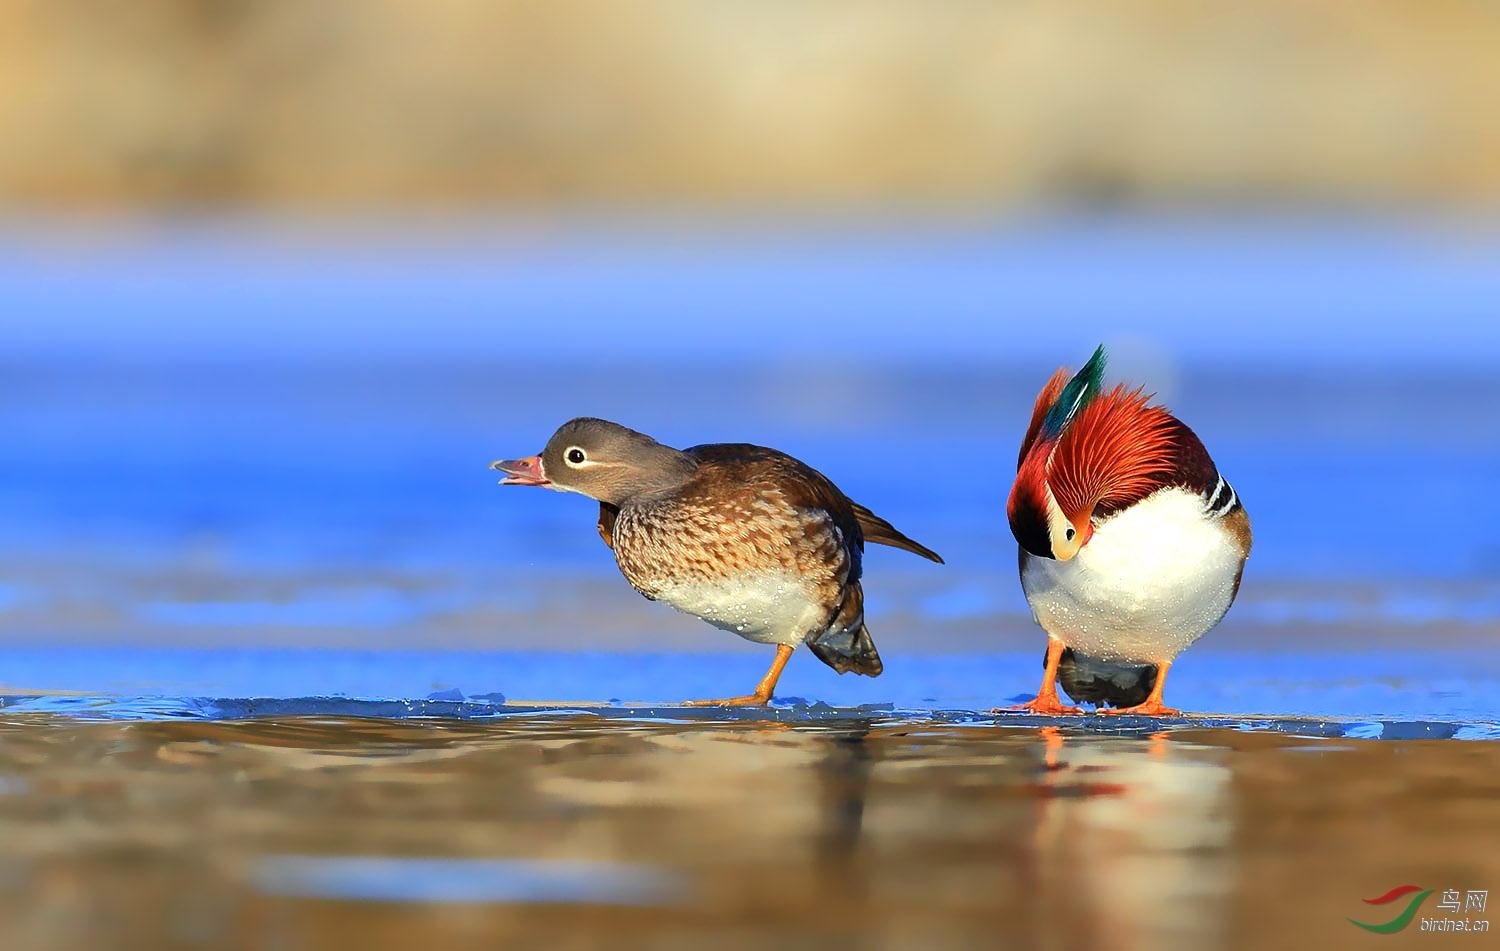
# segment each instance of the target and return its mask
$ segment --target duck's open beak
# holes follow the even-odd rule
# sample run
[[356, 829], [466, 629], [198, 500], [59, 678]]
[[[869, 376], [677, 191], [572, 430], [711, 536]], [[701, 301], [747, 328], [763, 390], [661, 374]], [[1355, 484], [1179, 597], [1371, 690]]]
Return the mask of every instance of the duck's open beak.
[[490, 468], [505, 474], [506, 478], [501, 480], [500, 485], [550, 486], [550, 482], [545, 475], [540, 457], [534, 456], [515, 460], [502, 460], [493, 462]]

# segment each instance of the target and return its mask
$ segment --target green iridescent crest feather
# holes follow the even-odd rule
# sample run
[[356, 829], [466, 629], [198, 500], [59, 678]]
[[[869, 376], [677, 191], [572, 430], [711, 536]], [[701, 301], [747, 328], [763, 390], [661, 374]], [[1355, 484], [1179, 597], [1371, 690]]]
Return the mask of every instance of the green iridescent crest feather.
[[1040, 431], [1041, 438], [1049, 442], [1058, 439], [1075, 416], [1099, 395], [1102, 389], [1102, 379], [1107, 358], [1104, 346], [1101, 344], [1086, 363], [1072, 378], [1064, 388], [1044, 419]]

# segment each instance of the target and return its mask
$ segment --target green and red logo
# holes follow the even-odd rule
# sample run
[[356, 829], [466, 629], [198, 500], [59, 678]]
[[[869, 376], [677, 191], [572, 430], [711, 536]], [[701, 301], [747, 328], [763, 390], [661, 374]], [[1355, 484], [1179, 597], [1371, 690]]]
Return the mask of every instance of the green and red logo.
[[1362, 899], [1368, 905], [1389, 905], [1408, 896], [1412, 896], [1403, 909], [1394, 917], [1383, 923], [1374, 924], [1347, 918], [1351, 923], [1367, 931], [1380, 934], [1391, 934], [1401, 931], [1410, 925], [1422, 904], [1432, 893], [1433, 889], [1423, 889], [1415, 885], [1408, 884], [1398, 886], [1376, 898]]

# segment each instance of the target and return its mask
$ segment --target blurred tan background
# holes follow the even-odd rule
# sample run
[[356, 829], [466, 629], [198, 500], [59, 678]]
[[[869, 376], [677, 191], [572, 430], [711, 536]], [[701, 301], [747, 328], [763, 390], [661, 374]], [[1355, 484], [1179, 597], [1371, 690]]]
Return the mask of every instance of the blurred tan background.
[[1493, 204], [1500, 193], [1500, 6], [1468, 0], [1264, 0], [1251, 4], [1077, 0], [810, 4], [777, 0], [687, 0], [646, 4], [437, 0], [163, 0], [141, 3], [34, 0], [0, 7], [0, 207], [35, 210], [233, 205], [290, 209], [407, 205], [536, 207], [889, 206], [983, 210], [1045, 204], [1257, 202]]

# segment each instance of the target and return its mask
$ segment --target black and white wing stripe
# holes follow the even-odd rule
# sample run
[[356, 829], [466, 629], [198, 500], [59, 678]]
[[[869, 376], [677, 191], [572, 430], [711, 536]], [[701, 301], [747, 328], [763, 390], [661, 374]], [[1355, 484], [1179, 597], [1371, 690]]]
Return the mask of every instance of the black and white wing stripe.
[[1222, 518], [1242, 507], [1236, 492], [1227, 480], [1220, 475], [1217, 479], [1217, 484], [1209, 495], [1206, 502], [1206, 511], [1211, 518]]

